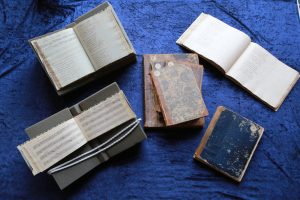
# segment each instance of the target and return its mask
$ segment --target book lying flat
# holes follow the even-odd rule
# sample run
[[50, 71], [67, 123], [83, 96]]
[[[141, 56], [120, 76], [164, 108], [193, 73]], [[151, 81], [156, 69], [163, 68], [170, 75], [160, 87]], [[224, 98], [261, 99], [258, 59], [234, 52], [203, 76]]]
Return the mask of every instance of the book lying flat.
[[231, 178], [239, 182], [241, 181], [257, 146], [260, 140], [264, 130], [264, 128], [257, 124], [222, 106], [217, 108], [217, 109], [194, 155], [195, 159], [213, 168]]
[[207, 60], [215, 66], [232, 80], [251, 93], [273, 109], [277, 111], [299, 78], [299, 73], [295, 70], [286, 65], [277, 59], [266, 50], [257, 44], [252, 42], [250, 37], [244, 33], [207, 14], [202, 13], [180, 37], [176, 43], [192, 51], [197, 53], [202, 57]]
[[175, 63], [171, 61], [166, 62], [152, 62], [152, 69], [150, 73], [152, 78], [154, 87], [161, 110], [166, 126], [172, 126], [198, 119], [207, 116], [208, 114], [206, 107], [203, 100], [202, 95], [195, 77], [194, 72], [192, 68], [195, 67], [196, 68], [201, 66], [184, 63]]
[[[67, 108], [40, 122], [26, 129], [26, 131], [31, 139], [18, 147], [24, 159], [34, 175], [52, 168], [57, 169], [50, 173], [55, 179], [60, 188], [63, 189], [95, 167], [106, 161], [111, 157], [129, 148], [135, 144], [140, 142], [147, 137], [140, 126], [133, 127], [132, 131], [127, 133], [121, 131], [137, 120], [136, 117], [131, 109], [122, 91], [118, 88], [117, 84], [114, 83], [75, 105], [70, 108]], [[101, 145], [105, 149], [99, 153], [77, 164], [66, 167], [69, 161], [75, 158], [77, 163], [77, 157], [88, 152]]]
[[64, 94], [92, 80], [97, 77], [101, 76], [132, 62], [136, 60], [135, 52], [118, 18], [111, 5], [107, 1], [76, 20], [65, 28], [30, 40], [29, 42], [36, 54], [59, 95]]
[[[144, 128], [159, 128], [166, 127], [161, 110], [157, 97], [153, 84], [150, 73], [152, 66], [153, 62], [165, 62], [167, 61], [175, 63], [178, 62], [182, 63], [198, 65], [197, 67], [192, 67], [200, 91], [202, 86], [203, 70], [203, 66], [199, 65], [198, 54], [146, 54], [143, 56], [144, 70], [144, 113], [145, 119]], [[200, 119], [180, 124], [175, 127], [186, 127], [184, 128], [193, 127], [203, 127], [205, 121], [205, 117], [198, 118]]]

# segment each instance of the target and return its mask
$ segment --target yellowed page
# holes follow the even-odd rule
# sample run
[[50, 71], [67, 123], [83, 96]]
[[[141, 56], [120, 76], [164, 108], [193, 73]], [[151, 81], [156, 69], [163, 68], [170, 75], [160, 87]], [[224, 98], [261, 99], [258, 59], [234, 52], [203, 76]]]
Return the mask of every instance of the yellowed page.
[[81, 113], [75, 117], [43, 133], [37, 137], [28, 141], [23, 144], [18, 146], [18, 148], [28, 165], [31, 169], [33, 174], [35, 175], [47, 169], [78, 149], [89, 141], [136, 117], [134, 113], [129, 106], [122, 91], [93, 106], [89, 109]]
[[276, 110], [277, 110], [296, 82], [299, 77], [299, 73], [295, 70], [286, 65], [280, 61], [262, 47], [255, 43], [251, 43], [245, 51], [233, 66], [227, 74], [229, 76], [233, 78], [252, 93], [259, 98]]
[[132, 51], [123, 34], [110, 8], [107, 9], [77, 24], [74, 28], [77, 34], [95, 69], [96, 70], [101, 68], [129, 54], [133, 52]]
[[197, 53], [201, 56], [214, 63], [223, 69], [225, 73], [228, 71], [233, 64], [247, 47], [251, 41], [250, 37], [244, 33], [230, 26], [210, 15], [202, 13], [193, 23], [182, 35], [177, 41], [177, 43]]
[[136, 117], [132, 110], [130, 108], [124, 96], [123, 92], [119, 92], [111, 97], [85, 111], [79, 115], [75, 117], [75, 119], [83, 131], [87, 140], [91, 140], [124, 123]]
[[72, 28], [68, 29], [62, 30], [38, 39], [32, 41], [32, 44], [38, 53], [49, 75], [54, 83], [57, 90], [95, 71], [80, 42], [77, 37], [76, 34]]
[[45, 170], [53, 165], [65, 157], [79, 148], [87, 142], [86, 138], [85, 138], [75, 120], [73, 118], [65, 122], [34, 138], [23, 144], [18, 146], [18, 148], [22, 154], [24, 158], [32, 170], [33, 176]]

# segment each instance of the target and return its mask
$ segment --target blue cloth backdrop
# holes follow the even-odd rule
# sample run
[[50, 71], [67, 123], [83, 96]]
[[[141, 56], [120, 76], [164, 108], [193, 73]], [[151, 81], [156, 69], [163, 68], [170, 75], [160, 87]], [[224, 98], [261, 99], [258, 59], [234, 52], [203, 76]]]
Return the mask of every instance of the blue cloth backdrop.
[[[102, 2], [98, 0], [81, 1], [75, 0], [0, 0], [0, 199], [159, 199], [300, 199], [300, 93], [300, 84], [298, 83], [286, 99], [278, 112], [274, 112], [225, 77], [210, 65], [204, 62], [205, 70], [203, 85], [203, 96], [210, 113], [203, 130], [147, 131], [148, 139], [141, 144], [123, 153], [97, 168], [64, 191], [60, 191], [53, 179], [46, 174], [32, 175], [16, 147], [28, 139], [23, 129], [92, 94], [115, 80], [124, 91], [138, 116], [143, 117], [143, 76], [142, 55], [148, 53], [178, 53], [189, 52], [176, 45], [175, 41], [197, 17], [202, 12], [206, 12], [247, 33], [250, 37], [286, 64], [300, 71], [300, 23], [297, 11], [296, 0], [190, 0], [163, 1], [133, 0], [111, 1], [138, 54], [137, 63], [115, 73], [93, 82], [69, 95], [62, 97], [58, 96], [26, 40], [63, 27]], [[218, 105], [223, 105], [258, 123], [265, 128], [265, 132], [248, 168], [242, 183], [238, 184], [191, 159], [215, 110]]]

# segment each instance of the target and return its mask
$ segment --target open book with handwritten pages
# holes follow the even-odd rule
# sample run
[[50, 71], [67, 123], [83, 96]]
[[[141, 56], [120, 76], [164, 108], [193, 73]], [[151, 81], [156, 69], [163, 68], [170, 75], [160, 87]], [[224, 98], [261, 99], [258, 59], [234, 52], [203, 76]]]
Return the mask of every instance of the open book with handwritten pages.
[[91, 75], [97, 72], [97, 75], [104, 74], [117, 67], [122, 66], [128, 62], [135, 60], [135, 52], [126, 34], [111, 5], [107, 2], [106, 2], [91, 11], [75, 20], [75, 22], [63, 29], [33, 39], [29, 41], [34, 50], [56, 89], [59, 95], [67, 92], [65, 88], [75, 84], [82, 79], [88, 80], [87, 78], [91, 79]]
[[257, 44], [251, 41], [250, 37], [244, 33], [207, 14], [202, 13], [180, 37], [177, 41], [178, 44], [192, 51], [197, 53], [202, 57], [207, 60], [215, 66], [232, 80], [251, 93], [276, 111], [277, 111], [299, 78], [299, 73], [295, 70], [281, 62], [266, 50]]

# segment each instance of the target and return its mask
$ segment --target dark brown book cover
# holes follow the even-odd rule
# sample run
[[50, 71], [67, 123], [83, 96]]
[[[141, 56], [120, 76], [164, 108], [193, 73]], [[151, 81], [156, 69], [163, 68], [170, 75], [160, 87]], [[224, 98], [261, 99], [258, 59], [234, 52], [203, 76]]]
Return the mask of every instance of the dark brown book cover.
[[231, 178], [239, 182], [241, 181], [257, 146], [260, 140], [264, 130], [264, 128], [257, 124], [222, 106], [219, 106], [216, 111], [194, 155], [195, 159], [209, 166]]
[[[153, 83], [151, 79], [150, 73], [151, 69], [151, 62], [162, 62], [166, 60], [176, 62], [189, 63], [198, 64], [199, 62], [197, 54], [188, 54], [147, 54], [143, 56], [144, 68], [144, 114], [145, 118], [144, 127], [147, 128], [159, 128], [166, 127], [160, 108], [155, 91], [153, 87]], [[193, 121], [180, 124], [180, 127], [202, 127], [205, 122], [205, 118], [201, 118]], [[201, 91], [202, 83], [203, 72], [203, 68], [201, 65], [202, 69], [195, 70], [195, 75], [198, 85]]]
[[194, 70], [195, 71], [202, 66], [199, 65], [186, 63], [182, 63], [170, 61], [164, 62], [151, 62], [152, 69], [150, 73], [159, 103], [164, 119], [166, 126], [172, 126], [198, 119], [201, 117], [204, 117], [208, 115], [208, 113], [202, 97], [202, 95], [194, 74]]

